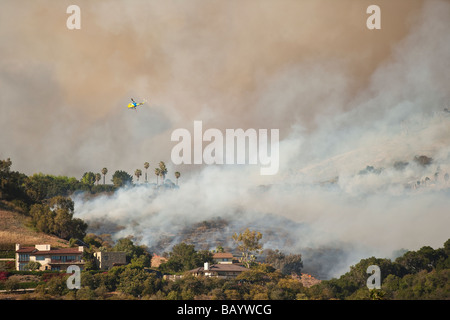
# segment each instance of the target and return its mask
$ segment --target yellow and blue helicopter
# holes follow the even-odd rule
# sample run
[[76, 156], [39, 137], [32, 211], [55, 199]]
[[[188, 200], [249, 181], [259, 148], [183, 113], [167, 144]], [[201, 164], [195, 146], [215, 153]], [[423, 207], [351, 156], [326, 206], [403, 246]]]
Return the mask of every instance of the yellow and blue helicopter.
[[133, 98], [131, 98], [131, 100], [132, 102], [128, 104], [128, 108], [131, 109], [135, 109], [137, 111], [136, 107], [143, 105], [147, 102], [146, 101], [145, 99], [144, 101], [139, 103], [135, 102]]

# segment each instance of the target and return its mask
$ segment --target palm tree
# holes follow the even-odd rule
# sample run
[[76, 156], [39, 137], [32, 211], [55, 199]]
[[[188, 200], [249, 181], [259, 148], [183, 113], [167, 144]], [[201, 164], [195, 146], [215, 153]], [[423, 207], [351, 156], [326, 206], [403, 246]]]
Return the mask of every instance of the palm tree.
[[101, 174], [100, 173], [96, 173], [95, 176], [95, 180], [98, 186], [98, 182], [99, 182], [101, 178]]
[[162, 171], [161, 169], [160, 171], [160, 176], [162, 181], [162, 185], [164, 185], [164, 181], [165, 181], [163, 172]]
[[140, 169], [136, 169], [135, 173], [133, 174], [137, 177], [137, 181], [139, 181], [140, 176], [142, 175], [142, 171]]
[[149, 168], [149, 164], [150, 163], [146, 162], [144, 164], [145, 171], [146, 169], [145, 176], [145, 182], [149, 182], [147, 180], [147, 169]]
[[101, 172], [103, 175], [103, 183], [105, 186], [105, 177], [108, 171], [106, 167], [102, 169]]
[[165, 177], [168, 171], [167, 170], [165, 163], [162, 161], [161, 160], [159, 164], [160, 172], [160, 176], [161, 176], [163, 180], [162, 183], [164, 184]]
[[179, 174], [181, 173], [177, 171], [176, 173], [175, 171], [176, 183], [178, 186], [178, 180], [181, 174]]
[[157, 186], [158, 184], [158, 178], [161, 172], [162, 171], [158, 168], [155, 168], [155, 174], [157, 177]]

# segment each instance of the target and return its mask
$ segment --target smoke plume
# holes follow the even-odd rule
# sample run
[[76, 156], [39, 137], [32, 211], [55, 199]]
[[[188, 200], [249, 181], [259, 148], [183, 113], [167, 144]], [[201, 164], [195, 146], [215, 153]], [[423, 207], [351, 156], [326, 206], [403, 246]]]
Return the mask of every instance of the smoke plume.
[[[450, 172], [450, 113], [442, 110], [450, 105], [450, 33], [450, 3], [442, 0], [376, 1], [382, 11], [382, 30], [368, 30], [366, 8], [374, 1], [203, 1], [78, 1], [82, 14], [81, 30], [68, 30], [65, 25], [69, 1], [30, 1], [23, 5], [3, 0], [0, 18], [0, 158], [12, 158], [14, 169], [30, 174], [40, 172], [80, 177], [85, 171], [125, 170], [131, 173], [148, 161], [153, 168], [161, 160], [166, 161], [171, 179], [175, 170], [182, 173], [179, 189], [156, 191], [151, 184], [122, 189], [112, 196], [102, 196], [91, 199], [76, 197], [75, 214], [89, 222], [122, 227], [110, 230], [116, 238], [132, 235], [140, 242], [158, 250], [168, 250], [190, 226], [220, 218], [227, 221], [223, 229], [212, 232], [205, 241], [212, 249], [219, 239], [230, 246], [229, 235], [246, 227], [262, 230], [264, 247], [304, 253], [305, 267], [321, 265], [321, 278], [341, 275], [351, 265], [370, 255], [391, 257], [394, 251], [403, 248], [414, 250], [424, 245], [439, 247], [448, 237], [449, 182], [444, 175]], [[176, 127], [192, 130], [193, 120], [201, 120], [205, 128], [280, 129], [280, 172], [274, 176], [259, 176], [259, 166], [175, 166], [170, 163], [171, 133]], [[137, 112], [125, 109], [131, 97], [149, 103]], [[420, 163], [419, 156], [431, 157], [431, 163]]]

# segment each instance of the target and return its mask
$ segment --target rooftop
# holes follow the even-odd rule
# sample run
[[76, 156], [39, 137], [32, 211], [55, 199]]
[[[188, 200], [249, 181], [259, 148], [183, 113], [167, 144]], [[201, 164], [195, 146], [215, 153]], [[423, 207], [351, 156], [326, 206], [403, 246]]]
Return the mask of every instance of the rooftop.
[[231, 253], [221, 252], [217, 252], [219, 253], [214, 253], [213, 258], [216, 259], [222, 259], [226, 258], [231, 259], [233, 258], [233, 254]]
[[[83, 251], [79, 247], [63, 248], [53, 248], [52, 249], [50, 245], [37, 245], [34, 247], [21, 247], [20, 245], [16, 245], [16, 253], [27, 253], [35, 255], [61, 254], [73, 254], [77, 255], [78, 254], [82, 254]], [[47, 250], [40, 250], [40, 248], [44, 248]]]
[[35, 247], [21, 247], [20, 249], [16, 250], [16, 253], [30, 253], [36, 250]]
[[35, 252], [33, 252], [34, 255], [38, 255], [57, 254], [82, 254], [82, 251], [79, 250], [78, 247], [74, 247], [76, 248], [64, 248], [45, 250], [37, 250], [37, 248]]

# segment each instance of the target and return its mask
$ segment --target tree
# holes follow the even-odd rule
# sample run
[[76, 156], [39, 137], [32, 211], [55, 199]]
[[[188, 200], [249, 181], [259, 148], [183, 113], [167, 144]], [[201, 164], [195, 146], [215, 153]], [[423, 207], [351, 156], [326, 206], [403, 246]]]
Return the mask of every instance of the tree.
[[94, 185], [96, 178], [94, 173], [92, 172], [86, 172], [82, 177], [81, 182], [86, 185], [90, 186]]
[[160, 176], [161, 172], [162, 171], [158, 168], [155, 168], [155, 174], [157, 177], [157, 186], [158, 184], [158, 177]]
[[54, 215], [53, 224], [53, 233], [61, 238], [68, 240], [71, 238], [77, 238], [81, 239], [84, 238], [87, 228], [87, 224], [82, 220], [78, 218], [73, 219], [74, 209], [74, 202], [70, 198], [66, 198], [61, 196], [53, 197], [49, 202], [49, 206], [52, 211]]
[[0, 160], [0, 199], [13, 200], [18, 201], [22, 201], [28, 203], [32, 202], [32, 199], [27, 190], [25, 186], [29, 184], [29, 178], [25, 175], [11, 170], [12, 161], [8, 158], [7, 160]]
[[7, 160], [0, 160], [0, 177], [3, 177], [3, 175], [7, 175], [10, 171], [11, 166], [12, 164], [12, 160], [11, 162], [10, 158], [7, 158]]
[[105, 166], [101, 171], [101, 172], [103, 175], [103, 185], [105, 185], [105, 177], [108, 171], [108, 170]]
[[5, 289], [11, 292], [15, 291], [15, 290], [19, 289], [20, 285], [19, 286], [19, 281], [15, 278], [9, 278], [5, 281], [4, 285]]
[[197, 252], [194, 245], [189, 245], [183, 242], [178, 244], [173, 247], [172, 251], [169, 255], [169, 260], [165, 263], [161, 264], [160, 268], [164, 271], [170, 271], [175, 272], [186, 271], [202, 266], [204, 262], [213, 263], [213, 254], [206, 250], [204, 250]]
[[207, 250], [201, 250], [197, 252], [197, 266], [203, 266], [205, 262], [207, 262], [211, 264], [214, 263], [213, 254], [211, 251]]
[[281, 273], [285, 275], [289, 275], [293, 273], [300, 275], [303, 265], [300, 254], [291, 254], [287, 255], [277, 249], [278, 250], [270, 250], [270, 248], [267, 252], [266, 262], [275, 268], [281, 271]]
[[101, 179], [101, 174], [100, 173], [96, 173], [95, 175], [95, 179], [97, 186], [98, 184], [98, 183]]
[[122, 251], [126, 252], [126, 259], [128, 263], [132, 261], [132, 259], [134, 259], [138, 258], [143, 255], [148, 255], [148, 253], [145, 248], [144, 246], [136, 246], [131, 239], [127, 238], [120, 238], [112, 249], [114, 251]]
[[[62, 296], [68, 292], [69, 290], [67, 287], [67, 281], [68, 280], [63, 277], [59, 276], [53, 276], [45, 283], [46, 293], [51, 295], [58, 296]], [[38, 288], [35, 289], [38, 290]]]
[[0, 199], [2, 195], [2, 189], [4, 189], [8, 183], [9, 174], [10, 172], [10, 168], [12, 164], [12, 162], [9, 157], [7, 160], [0, 160]]
[[70, 223], [71, 227], [70, 234], [69, 232], [68, 238], [70, 239], [71, 237], [79, 239], [83, 239], [86, 234], [86, 231], [88, 227], [88, 224], [81, 219], [79, 218], [73, 218]]
[[402, 256], [396, 259], [396, 262], [403, 266], [410, 273], [417, 273], [423, 270], [431, 271], [434, 268], [442, 261], [444, 261], [446, 257], [445, 250], [435, 250], [429, 246], [425, 246], [416, 251], [408, 251]]
[[219, 245], [218, 247], [217, 245], [215, 252], [220, 253], [221, 253], [225, 252], [223, 247]]
[[184, 271], [192, 269], [198, 266], [198, 262], [196, 259], [196, 253], [194, 245], [189, 245], [183, 242], [174, 246], [167, 262], [171, 267], [173, 271], [177, 272], [180, 271]]
[[113, 174], [112, 181], [113, 183], [116, 188], [122, 187], [126, 185], [131, 184], [132, 180], [132, 176], [127, 173], [127, 172], [119, 170], [118, 170]]
[[179, 174], [181, 173], [177, 171], [178, 172], [175, 172], [176, 183], [178, 186], [178, 180], [181, 174]]
[[53, 233], [54, 227], [54, 215], [52, 211], [48, 205], [44, 204], [33, 204], [30, 209], [30, 215], [32, 219], [32, 223], [35, 228], [39, 231], [49, 234]]
[[69, 247], [78, 247], [78, 243], [79, 239], [75, 238], [70, 238], [69, 241]]
[[41, 265], [39, 262], [35, 261], [31, 261], [27, 263], [24, 267], [25, 270], [35, 271], [36, 270], [40, 270], [38, 269], [42, 266]]
[[248, 268], [253, 264], [256, 259], [255, 255], [252, 253], [259, 254], [262, 246], [259, 242], [262, 237], [262, 233], [255, 231], [251, 231], [247, 228], [243, 233], [236, 234], [235, 232], [232, 237], [232, 238], [237, 245], [237, 249], [242, 253], [242, 258], [241, 256], [240, 261]]
[[119, 281], [117, 286], [117, 290], [119, 291], [136, 297], [141, 295], [146, 291], [152, 290], [156, 279], [154, 275], [139, 269], [130, 268], [126, 268], [119, 276]]
[[168, 171], [164, 162], [162, 161], [159, 162], [160, 175], [162, 178], [162, 184], [164, 184], [165, 177]]
[[99, 236], [95, 234], [91, 233], [88, 233], [82, 240], [82, 241], [91, 247], [99, 248], [103, 246], [103, 239]]
[[142, 175], [142, 171], [140, 169], [136, 169], [134, 174], [137, 178], [137, 180], [138, 182], [141, 175]]
[[148, 182], [147, 175], [147, 170], [149, 167], [149, 162], [145, 162], [144, 165], [145, 171], [146, 169], [145, 176], [145, 182]]
[[66, 198], [62, 196], [57, 196], [42, 204], [35, 204], [30, 207], [30, 215], [32, 219], [32, 224], [37, 230], [48, 234], [52, 234], [64, 239], [68, 240], [71, 238], [75, 238], [82, 239], [85, 235], [87, 228], [87, 224], [81, 219], [77, 218], [73, 218], [74, 208], [74, 203], [70, 198]]
[[128, 268], [139, 268], [141, 269], [145, 267], [150, 267], [151, 265], [151, 256], [147, 254], [142, 254], [142, 255], [132, 258], [130, 264], [127, 265]]

